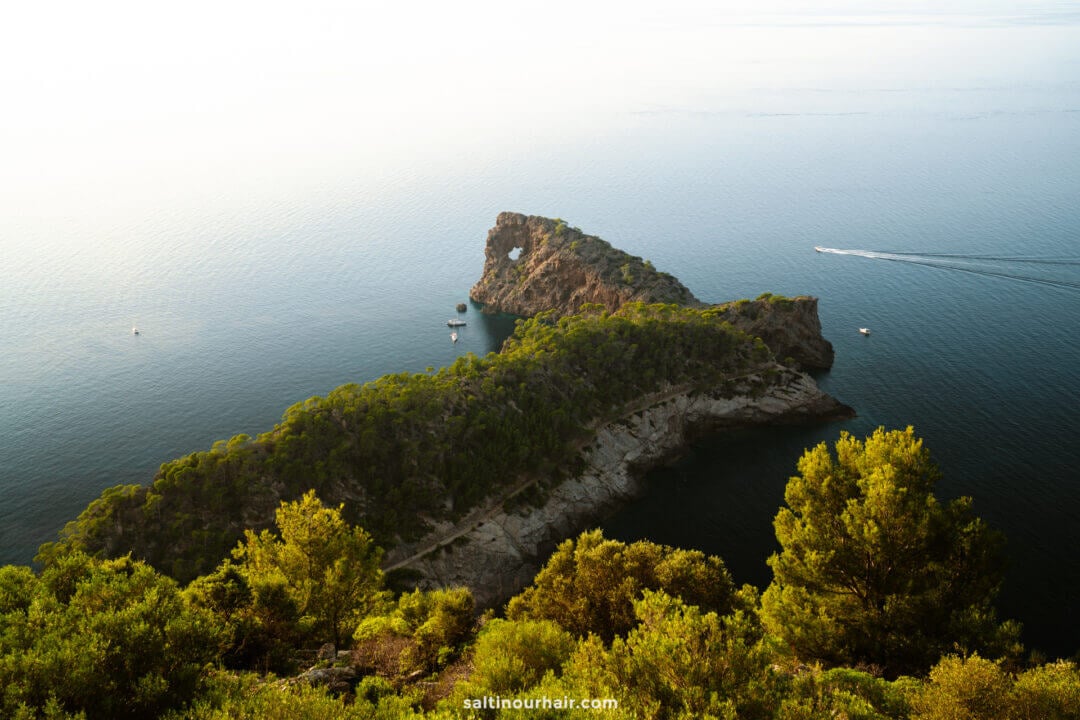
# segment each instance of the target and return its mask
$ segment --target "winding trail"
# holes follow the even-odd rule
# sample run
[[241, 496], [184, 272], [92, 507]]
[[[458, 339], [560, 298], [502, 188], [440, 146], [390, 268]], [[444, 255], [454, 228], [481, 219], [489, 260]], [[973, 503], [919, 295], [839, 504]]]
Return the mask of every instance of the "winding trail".
[[[404, 558], [386, 563], [381, 570], [388, 572], [404, 567], [451, 543], [476, 529], [480, 525], [502, 512], [504, 503], [538, 483], [544, 477], [534, 474], [528, 474], [493, 498], [482, 503], [445, 531], [434, 536]], [[587, 433], [573, 443], [575, 451], [580, 451], [595, 439], [597, 430], [602, 426], [630, 418], [638, 413], [687, 393], [694, 389], [692, 384], [683, 384], [643, 396], [632, 403], [624, 406], [612, 417], [597, 419], [586, 426]], [[759, 367], [751, 371], [725, 378], [724, 383], [736, 382], [761, 374], [767, 367]]]

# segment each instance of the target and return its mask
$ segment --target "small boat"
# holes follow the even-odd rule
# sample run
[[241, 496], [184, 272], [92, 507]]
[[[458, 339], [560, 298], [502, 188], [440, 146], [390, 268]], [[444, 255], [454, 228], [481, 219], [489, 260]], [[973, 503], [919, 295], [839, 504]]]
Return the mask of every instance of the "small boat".
[[451, 319], [446, 322], [449, 327], [460, 327], [466, 325], [466, 321], [459, 319]]
[[458, 335], [457, 332], [453, 332], [449, 335], [453, 343], [457, 343], [458, 339]]
[[870, 335], [870, 329], [868, 328], [862, 327], [864, 328], [859, 328], [859, 332], [864, 335]]
[[819, 246], [815, 246], [814, 249], [816, 252], [820, 253], [824, 252], [824, 251], [823, 247]]
[[140, 332], [136, 326], [133, 326], [132, 330], [132, 334], [137, 336], [138, 334], [139, 336]]

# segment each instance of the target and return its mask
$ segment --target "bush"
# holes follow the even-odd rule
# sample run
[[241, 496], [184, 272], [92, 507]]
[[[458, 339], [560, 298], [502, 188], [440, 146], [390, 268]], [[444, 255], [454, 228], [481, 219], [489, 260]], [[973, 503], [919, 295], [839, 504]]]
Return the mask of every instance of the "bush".
[[928, 681], [912, 698], [912, 720], [954, 720], [961, 718], [968, 720], [1002, 720], [1010, 717], [1012, 680], [996, 663], [975, 655], [965, 658], [951, 656], [945, 657], [931, 670]]
[[817, 667], [796, 675], [782, 703], [777, 718], [781, 720], [815, 720], [819, 718], [845, 718], [849, 720], [899, 720], [907, 718], [910, 709], [904, 686], [874, 677], [867, 673], [847, 668], [836, 668], [826, 671]]
[[1075, 663], [1060, 661], [1026, 671], [1018, 676], [1013, 689], [1014, 705], [1014, 717], [1018, 720], [1075, 720], [1080, 718], [1080, 673]]
[[425, 592], [418, 590], [401, 595], [395, 608], [388, 614], [369, 617], [360, 623], [354, 635], [357, 645], [353, 657], [359, 666], [369, 668], [386, 677], [396, 677], [432, 671], [449, 663], [469, 636], [474, 622], [475, 605], [471, 592], [466, 588], [452, 588]]
[[579, 638], [594, 632], [608, 643], [617, 635], [624, 635], [638, 623], [633, 606], [645, 590], [661, 590], [690, 604], [725, 614], [736, 606], [735, 588], [720, 558], [694, 551], [683, 550], [641, 541], [629, 545], [617, 541], [604, 539], [601, 531], [595, 530], [562, 543], [537, 575], [532, 585], [508, 603], [507, 614], [510, 619], [551, 619]]
[[220, 674], [214, 678], [210, 692], [190, 707], [175, 711], [163, 716], [163, 720], [420, 720], [425, 716], [415, 709], [417, 699], [396, 694], [392, 688], [376, 678], [365, 678], [356, 689], [356, 697], [352, 702], [330, 695], [326, 689], [313, 687], [305, 683], [287, 684], [264, 681], [253, 675], [234, 676], [226, 674]]
[[496, 619], [489, 622], [477, 638], [473, 658], [474, 671], [471, 680], [484, 693], [507, 695], [520, 692], [535, 685], [549, 672], [558, 673], [564, 662], [568, 659], [576, 644], [572, 636], [552, 621], [546, 620], [509, 621]]
[[738, 611], [722, 617], [712, 612], [707, 613], [663, 593], [647, 591], [633, 606], [640, 624], [605, 648], [596, 636], [583, 641], [564, 667], [563, 682], [575, 687], [580, 696], [615, 699], [633, 715], [661, 720], [688, 718], [738, 718], [745, 720], [773, 718], [781, 679], [771, 667], [771, 655], [762, 641], [761, 629], [750, 612]]
[[149, 566], [126, 557], [103, 562], [75, 552], [59, 558], [36, 578], [25, 569], [0, 570], [0, 601], [5, 611], [0, 616], [0, 686], [4, 688], [0, 709], [6, 718], [28, 713], [85, 713], [87, 718], [147, 718], [190, 701], [200, 688], [207, 663], [215, 660], [222, 632], [210, 613], [185, 605], [175, 582], [156, 573]]

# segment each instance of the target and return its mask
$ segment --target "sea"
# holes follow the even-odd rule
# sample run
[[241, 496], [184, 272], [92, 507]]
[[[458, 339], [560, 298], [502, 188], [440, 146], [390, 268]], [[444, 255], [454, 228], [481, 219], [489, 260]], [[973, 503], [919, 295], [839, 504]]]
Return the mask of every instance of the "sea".
[[1080, 290], [1080, 9], [1073, 2], [836, 2], [694, 3], [671, 4], [560, 2], [542, 5], [465, 2], [427, 10], [355, 7], [336, 3], [193, 5], [167, 10], [136, 3], [72, 4], [61, 23], [48, 8], [20, 8], [0, 32], [5, 111], [0, 119], [0, 523], [0, 563], [25, 564], [106, 487], [150, 481], [161, 463], [240, 433], [266, 432], [295, 402], [388, 373], [444, 366], [461, 354], [497, 351], [515, 319], [468, 310], [455, 345], [446, 324], [481, 273], [486, 232], [504, 209], [560, 218], [679, 277], [700, 299], [717, 302], [769, 293], [818, 296], [823, 332], [836, 348], [835, 366], [817, 377], [820, 385], [859, 413], [850, 422], [740, 432], [702, 439], [673, 465], [651, 472], [648, 494], [604, 523], [608, 536], [696, 548], [722, 556], [738, 582], [768, 585], [766, 559], [777, 547], [771, 524], [801, 452], [840, 435], [913, 425], [943, 471], [940, 497], [972, 496], [976, 513], [1007, 536], [1009, 563], [999, 614], [1022, 621], [1027, 645], [1055, 657], [1080, 651]]

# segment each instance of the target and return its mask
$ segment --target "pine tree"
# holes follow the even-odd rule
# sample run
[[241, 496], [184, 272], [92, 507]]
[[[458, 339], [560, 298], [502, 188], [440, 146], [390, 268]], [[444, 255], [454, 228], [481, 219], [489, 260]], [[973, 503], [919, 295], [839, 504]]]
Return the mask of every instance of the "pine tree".
[[983, 650], [998, 654], [1008, 647], [1019, 629], [1013, 623], [997, 626], [991, 604], [1003, 579], [1002, 539], [971, 513], [971, 499], [964, 497], [942, 505], [932, 492], [941, 474], [911, 427], [903, 431], [878, 430], [863, 442], [843, 432], [833, 458], [824, 442], [805, 453], [798, 463], [799, 476], [791, 477], [785, 493], [786, 504], [773, 522], [782, 551], [768, 559], [775, 578], [763, 596], [763, 615], [769, 629], [789, 643], [799, 656], [844, 664], [862, 663], [877, 666], [888, 674], [926, 670], [943, 652]]

